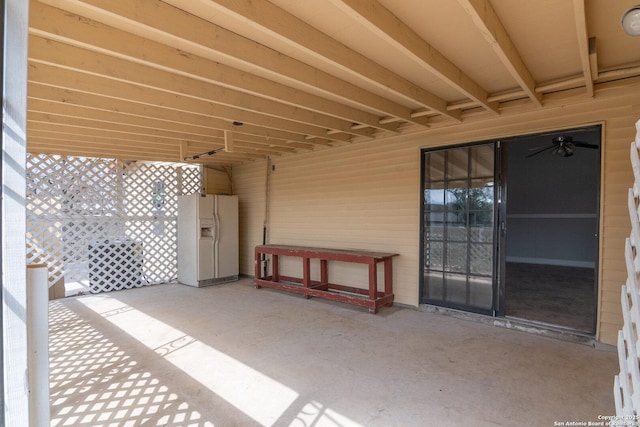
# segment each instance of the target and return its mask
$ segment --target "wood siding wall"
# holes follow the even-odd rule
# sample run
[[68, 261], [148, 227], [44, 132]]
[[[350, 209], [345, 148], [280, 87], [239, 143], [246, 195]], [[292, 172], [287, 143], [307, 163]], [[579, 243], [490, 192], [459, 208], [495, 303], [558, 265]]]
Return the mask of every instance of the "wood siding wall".
[[[634, 122], [640, 118], [640, 81], [622, 87], [618, 84], [600, 85], [593, 100], [576, 91], [574, 98], [548, 96], [543, 110], [517, 105], [495, 118], [473, 117], [458, 126], [437, 128], [418, 133], [273, 159], [274, 171], [267, 167], [266, 160], [233, 168], [233, 191], [240, 196], [241, 234], [241, 273], [253, 275], [253, 247], [262, 242], [262, 227], [265, 216], [266, 176], [270, 169], [268, 243], [293, 244], [338, 248], [358, 248], [400, 253], [394, 260], [394, 289], [397, 302], [413, 306], [419, 305], [420, 191], [420, 149], [477, 141], [493, 140], [512, 136], [598, 124], [603, 124], [603, 148], [602, 157], [599, 303], [597, 337], [602, 343], [615, 344], [618, 330], [622, 323], [620, 304], [620, 287], [626, 278], [623, 252], [625, 239], [629, 234], [626, 194], [633, 180], [629, 158], [629, 146], [635, 134]], [[349, 265], [337, 265], [330, 271], [331, 281], [348, 284], [363, 283], [366, 273]], [[284, 268], [297, 269], [294, 264]]]
[[233, 194], [233, 191], [229, 176], [226, 171], [216, 169], [209, 167], [205, 167], [203, 170], [203, 192], [207, 194]]

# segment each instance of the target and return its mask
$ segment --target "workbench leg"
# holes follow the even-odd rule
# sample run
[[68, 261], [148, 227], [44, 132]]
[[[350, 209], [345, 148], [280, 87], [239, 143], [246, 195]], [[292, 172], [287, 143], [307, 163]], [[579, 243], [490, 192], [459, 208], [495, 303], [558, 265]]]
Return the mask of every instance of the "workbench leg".
[[279, 256], [275, 254], [272, 254], [272, 281], [275, 282], [279, 282]]
[[[260, 263], [261, 254], [256, 249], [255, 253], [254, 268], [254, 278], [256, 279], [260, 279], [262, 278], [261, 273], [261, 261]], [[255, 284], [255, 285], [256, 290], [261, 288], [261, 286], [257, 284]]]
[[[309, 288], [311, 284], [310, 273], [310, 258], [303, 258], [303, 284], [304, 288]], [[311, 298], [310, 297], [310, 295], [306, 294], [303, 296], [307, 299]]]
[[[390, 258], [384, 260], [384, 264], [385, 290], [385, 295], [389, 295], [393, 293], [393, 278], [392, 263], [392, 259]], [[394, 303], [385, 304], [390, 307]]]
[[369, 261], [369, 300], [375, 301], [377, 297], [377, 269], [375, 261]]
[[328, 284], [328, 271], [327, 264], [328, 264], [327, 260], [320, 260], [320, 276], [321, 274], [320, 282], [323, 284]]

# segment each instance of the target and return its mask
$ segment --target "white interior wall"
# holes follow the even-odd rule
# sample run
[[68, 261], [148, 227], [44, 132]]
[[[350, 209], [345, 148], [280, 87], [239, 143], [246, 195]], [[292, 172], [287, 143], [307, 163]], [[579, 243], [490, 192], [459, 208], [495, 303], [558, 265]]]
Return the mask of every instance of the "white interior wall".
[[562, 157], [547, 151], [528, 158], [535, 148], [551, 146], [553, 137], [560, 135], [572, 136], [574, 140], [599, 145], [601, 138], [596, 126], [587, 131], [564, 130], [554, 134], [535, 135], [504, 142], [507, 153], [507, 212], [506, 225], [507, 231], [506, 254], [507, 262], [516, 262], [577, 267], [594, 268], [598, 258], [597, 248], [600, 157], [598, 150], [576, 147], [573, 156]]

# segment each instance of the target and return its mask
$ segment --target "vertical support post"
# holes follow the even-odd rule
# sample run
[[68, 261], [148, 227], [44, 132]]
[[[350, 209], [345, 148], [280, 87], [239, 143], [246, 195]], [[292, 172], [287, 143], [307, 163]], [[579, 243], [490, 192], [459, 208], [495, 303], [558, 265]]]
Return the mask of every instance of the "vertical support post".
[[2, 129], [1, 200], [0, 209], [2, 245], [0, 251], [0, 268], [2, 288], [1, 301], [2, 305], [1, 334], [2, 366], [0, 378], [1, 405], [0, 425], [19, 427], [29, 425], [29, 412], [27, 375], [26, 298], [26, 273], [25, 236], [26, 230], [25, 195], [27, 96], [28, 11], [30, 2], [22, 0], [0, 0], [2, 12]]
[[47, 266], [43, 264], [36, 264], [27, 266], [27, 337], [28, 361], [29, 409], [29, 426], [46, 426], [50, 425], [49, 402], [49, 366], [48, 343], [48, 273]]

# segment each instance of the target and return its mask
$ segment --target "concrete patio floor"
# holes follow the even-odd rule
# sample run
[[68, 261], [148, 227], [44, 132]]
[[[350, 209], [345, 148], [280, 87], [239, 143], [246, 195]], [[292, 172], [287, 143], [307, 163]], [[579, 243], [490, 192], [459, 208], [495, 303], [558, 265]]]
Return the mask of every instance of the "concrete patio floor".
[[613, 378], [618, 369], [616, 352], [431, 313], [396, 307], [383, 307], [377, 315], [368, 314], [367, 309], [265, 289], [255, 290], [249, 278], [238, 282], [199, 289], [173, 284], [61, 299], [50, 302], [50, 362], [52, 426], [322, 426], [553, 426], [555, 422], [598, 421], [598, 415], [613, 415]]

